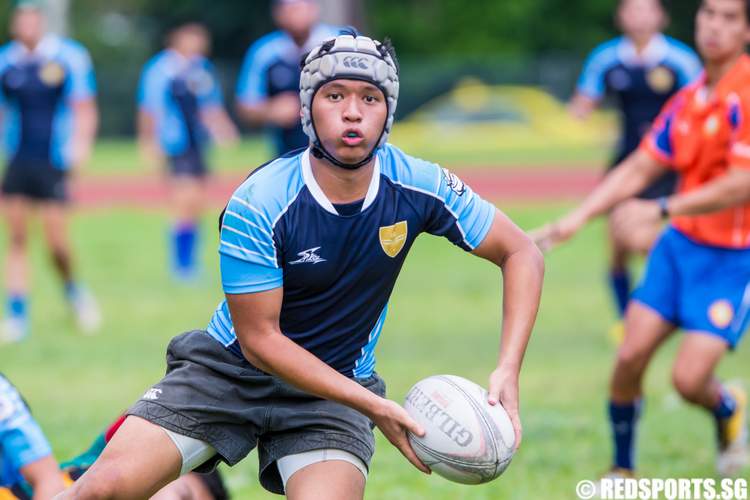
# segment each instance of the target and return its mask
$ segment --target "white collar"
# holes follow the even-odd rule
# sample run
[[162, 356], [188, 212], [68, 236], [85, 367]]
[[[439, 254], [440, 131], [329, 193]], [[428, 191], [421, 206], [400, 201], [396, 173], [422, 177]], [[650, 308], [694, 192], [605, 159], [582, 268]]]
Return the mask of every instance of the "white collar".
[[[313, 197], [320, 206], [328, 212], [335, 215], [339, 215], [331, 202], [326, 196], [314, 177], [311, 166], [310, 157], [310, 150], [309, 148], [302, 153], [301, 162], [303, 179]], [[379, 189], [380, 173], [380, 163], [378, 155], [376, 153], [370, 184], [360, 212], [364, 211], [372, 204], [376, 197]]]
[[17, 41], [14, 41], [12, 56], [17, 60], [29, 57], [39, 57], [47, 59], [51, 59], [56, 55], [60, 48], [63, 40], [57, 35], [49, 33], [43, 36], [43, 37], [35, 47], [34, 49], [29, 49], [23, 44]]
[[623, 36], [621, 42], [618, 46], [618, 53], [621, 61], [628, 66], [641, 66], [652, 67], [656, 66], [663, 61], [669, 50], [669, 45], [666, 38], [663, 34], [659, 33], [651, 38], [643, 51], [639, 54], [636, 49], [635, 45], [630, 38]]

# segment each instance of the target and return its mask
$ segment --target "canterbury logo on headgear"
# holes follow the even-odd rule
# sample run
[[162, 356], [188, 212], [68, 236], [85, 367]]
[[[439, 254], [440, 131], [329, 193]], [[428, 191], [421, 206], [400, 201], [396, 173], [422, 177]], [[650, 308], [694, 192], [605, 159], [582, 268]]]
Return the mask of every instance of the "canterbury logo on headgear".
[[[377, 148], [385, 144], [392, 127], [399, 93], [399, 82], [398, 67], [393, 49], [389, 42], [382, 43], [367, 37], [347, 34], [332, 39], [313, 49], [304, 61], [300, 81], [300, 94], [303, 128], [313, 144], [313, 153], [321, 155], [333, 163], [344, 168], [358, 168], [371, 160]], [[312, 101], [319, 88], [326, 83], [334, 80], [348, 78], [367, 81], [381, 89], [385, 96], [388, 112], [387, 118], [380, 139], [366, 159], [356, 164], [343, 164], [330, 155], [321, 145], [312, 120]]]
[[369, 68], [365, 61], [365, 59], [360, 57], [345, 57], [343, 60], [343, 65], [349, 68], [353, 67], [357, 67], [361, 69], [367, 69]]

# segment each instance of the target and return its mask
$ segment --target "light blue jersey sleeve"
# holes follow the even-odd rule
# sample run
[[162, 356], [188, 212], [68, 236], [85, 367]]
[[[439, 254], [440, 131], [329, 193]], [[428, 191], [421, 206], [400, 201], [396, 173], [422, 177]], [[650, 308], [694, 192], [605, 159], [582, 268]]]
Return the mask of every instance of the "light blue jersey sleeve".
[[268, 213], [254, 200], [244, 194], [253, 190], [246, 190], [241, 187], [232, 197], [225, 210], [222, 220], [220, 235], [220, 267], [224, 292], [230, 294], [254, 293], [280, 287], [283, 283], [283, 270], [278, 266], [276, 247], [273, 236], [273, 223]]
[[[2, 75], [6, 70], [9, 64], [7, 53], [8, 53], [9, 47], [7, 43], [6, 45], [0, 46], [0, 75]], [[2, 85], [0, 85], [0, 113], [1, 113], [6, 104], [5, 96], [4, 94]], [[3, 118], [0, 114], [0, 124]]]
[[667, 36], [667, 42], [669, 46], [669, 51], [666, 58], [666, 62], [674, 69], [677, 75], [679, 87], [683, 87], [693, 82], [702, 73], [702, 64], [698, 56], [690, 47], [679, 41]]
[[164, 107], [168, 80], [164, 71], [159, 71], [158, 62], [159, 62], [158, 55], [147, 63], [142, 70], [137, 93], [137, 103], [139, 108], [153, 114], [155, 114]]
[[609, 70], [617, 64], [618, 60], [617, 47], [620, 42], [619, 38], [600, 45], [594, 49], [588, 57], [578, 81], [577, 88], [578, 92], [592, 99], [597, 100], [601, 99], [606, 92], [606, 75]]
[[18, 392], [5, 378], [0, 375], [0, 485], [10, 486], [18, 482], [21, 478], [20, 469], [52, 454], [51, 448], [39, 426], [34, 420]]
[[96, 94], [96, 81], [92, 62], [89, 53], [83, 46], [76, 42], [66, 40], [64, 43], [64, 48], [62, 55], [70, 72], [70, 77], [66, 85], [64, 90], [68, 99], [73, 100], [84, 100], [93, 98]]
[[439, 170], [438, 175], [439, 179], [436, 193], [438, 198], [442, 201], [442, 205], [431, 218], [427, 230], [430, 234], [445, 236], [453, 243], [469, 251], [473, 250], [480, 245], [488, 233], [493, 223], [496, 211], [495, 206], [484, 200], [454, 174], [447, 169], [434, 166]]
[[256, 41], [248, 50], [244, 58], [238, 79], [236, 90], [236, 98], [241, 104], [252, 105], [264, 101], [268, 96], [267, 92], [268, 78], [267, 71], [274, 58], [275, 51], [274, 46], [278, 45], [283, 36], [278, 31], [267, 35]]

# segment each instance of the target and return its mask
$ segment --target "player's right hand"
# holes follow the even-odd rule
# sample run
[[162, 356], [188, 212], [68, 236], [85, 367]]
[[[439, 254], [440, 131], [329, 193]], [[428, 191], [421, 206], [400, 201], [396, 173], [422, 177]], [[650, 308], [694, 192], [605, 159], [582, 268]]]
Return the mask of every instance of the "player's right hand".
[[578, 232], [585, 222], [576, 212], [572, 212], [557, 221], [538, 228], [529, 232], [529, 235], [542, 252], [547, 252], [571, 238]]
[[403, 407], [392, 401], [382, 397], [378, 407], [370, 416], [375, 424], [392, 444], [418, 469], [427, 474], [431, 473], [430, 469], [417, 457], [409, 442], [407, 433], [411, 433], [420, 437], [424, 436], [425, 432], [423, 428], [415, 421], [411, 418]]
[[284, 128], [290, 128], [296, 125], [300, 122], [300, 111], [301, 107], [298, 93], [288, 92], [284, 92], [271, 99], [270, 104], [268, 120], [275, 125]]

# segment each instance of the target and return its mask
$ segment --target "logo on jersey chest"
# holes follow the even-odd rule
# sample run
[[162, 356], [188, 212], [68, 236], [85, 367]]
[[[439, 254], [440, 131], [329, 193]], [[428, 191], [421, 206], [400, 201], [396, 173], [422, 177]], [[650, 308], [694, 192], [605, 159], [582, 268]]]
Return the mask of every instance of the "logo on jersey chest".
[[658, 66], [647, 73], [646, 79], [651, 89], [655, 92], [663, 94], [668, 93], [673, 87], [675, 83], [675, 79], [672, 73], [664, 67]]
[[318, 250], [322, 247], [313, 247], [315, 248], [308, 249], [298, 253], [299, 259], [294, 261], [289, 262], [290, 265], [303, 264], [309, 263], [310, 264], [316, 264], [321, 262], [325, 262], [326, 260], [317, 254]]
[[50, 87], [55, 87], [62, 83], [62, 82], [65, 77], [65, 70], [61, 65], [55, 62], [47, 62], [39, 69], [39, 78], [44, 84]]
[[393, 225], [380, 227], [379, 230], [379, 240], [382, 248], [386, 255], [392, 258], [395, 258], [403, 248], [406, 242], [408, 233], [408, 226], [407, 221], [400, 221]]

